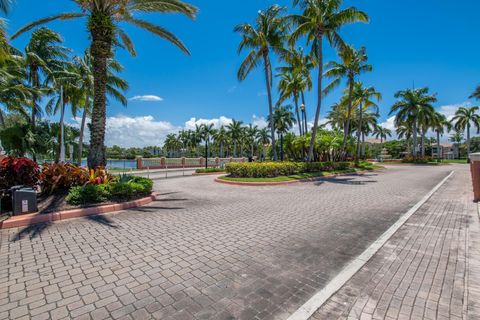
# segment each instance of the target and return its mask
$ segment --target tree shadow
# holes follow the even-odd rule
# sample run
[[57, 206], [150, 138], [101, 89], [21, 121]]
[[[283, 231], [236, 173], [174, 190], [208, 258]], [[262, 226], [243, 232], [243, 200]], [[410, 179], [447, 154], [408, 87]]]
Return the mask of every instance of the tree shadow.
[[84, 218], [87, 220], [98, 223], [102, 225], [110, 227], [115, 229], [119, 228], [112, 219], [105, 215], [91, 215]]
[[187, 201], [190, 199], [184, 198], [173, 198], [171, 199], [159, 199], [152, 201], [155, 202], [166, 202], [183, 201]]
[[367, 178], [376, 175], [362, 174], [359, 175], [349, 175], [330, 177], [325, 178], [314, 183], [317, 187], [327, 182], [330, 183], [336, 184], [351, 185], [365, 185], [378, 182], [375, 180], [358, 179], [361, 178]]
[[42, 223], [28, 226], [18, 231], [11, 239], [12, 243], [23, 239], [28, 236], [29, 236], [30, 241], [31, 240], [39, 236], [49, 227], [54, 223], [51, 222], [44, 222], [46, 223]]
[[157, 210], [179, 210], [186, 209], [183, 207], [174, 207], [156, 206], [142, 206], [144, 207], [140, 207], [132, 208], [128, 209], [128, 211], [147, 212], [154, 212]]

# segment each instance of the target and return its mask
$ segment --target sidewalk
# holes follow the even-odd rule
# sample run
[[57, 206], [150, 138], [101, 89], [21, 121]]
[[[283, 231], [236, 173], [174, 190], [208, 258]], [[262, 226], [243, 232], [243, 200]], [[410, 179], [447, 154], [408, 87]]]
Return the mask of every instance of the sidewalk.
[[471, 183], [468, 170], [462, 168], [455, 173], [394, 235], [374, 256], [362, 269], [358, 272], [311, 317], [312, 319], [480, 319], [480, 232], [477, 205], [472, 202]]

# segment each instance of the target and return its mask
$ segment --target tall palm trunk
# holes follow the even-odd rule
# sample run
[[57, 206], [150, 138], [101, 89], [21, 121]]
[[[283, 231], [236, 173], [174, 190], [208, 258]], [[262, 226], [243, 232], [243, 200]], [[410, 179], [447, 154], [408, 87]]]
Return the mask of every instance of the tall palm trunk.
[[361, 154], [363, 160], [365, 157], [365, 132], [362, 132], [362, 139]]
[[280, 143], [281, 145], [280, 144], [281, 151], [280, 149], [281, 153], [281, 161], [285, 160], [284, 159], [284, 155], [283, 142], [283, 133], [280, 133]]
[[317, 89], [318, 93], [317, 102], [317, 108], [316, 108], [314, 124], [312, 133], [312, 137], [310, 143], [309, 150], [307, 158], [307, 161], [312, 161], [313, 157], [315, 141], [318, 128], [318, 124], [320, 115], [322, 99], [323, 94], [322, 89], [323, 65], [323, 34], [319, 31], [317, 35], [317, 42], [318, 62], [318, 85]]
[[106, 166], [106, 149], [104, 144], [106, 123], [106, 93], [107, 71], [107, 59], [111, 56], [111, 52], [114, 32], [114, 28], [111, 17], [101, 12], [93, 12], [90, 18], [89, 24], [92, 41], [90, 49], [93, 59], [94, 89], [91, 128], [90, 146], [88, 158], [88, 164], [89, 168], [103, 167]]
[[224, 153], [223, 150], [223, 142], [221, 142], [220, 145], [220, 158], [223, 158]]
[[353, 76], [349, 76], [349, 84], [348, 103], [347, 118], [346, 123], [344, 129], [344, 135], [343, 139], [341, 153], [342, 151], [342, 159], [345, 159], [346, 155], [346, 146], [349, 133], [351, 118], [351, 112], [353, 100], [353, 90], [354, 80]]
[[[267, 91], [269, 107], [269, 119], [273, 119], [273, 108], [272, 101], [271, 86], [270, 80], [271, 68], [269, 59], [268, 55], [268, 51], [264, 51], [263, 55], [264, 63], [265, 78], [266, 80]], [[273, 121], [271, 121], [270, 128], [272, 139], [272, 140], [273, 157], [276, 162], [277, 159], [276, 147], [275, 144], [276, 144], [275, 139], [275, 130]]]
[[[37, 100], [38, 98], [37, 96], [34, 92], [32, 95], [32, 103], [31, 124], [31, 129], [33, 134], [37, 133], [36, 132], [36, 116], [38, 108]], [[31, 74], [31, 84], [32, 88], [37, 89], [39, 88], [38, 73], [37, 69], [36, 67], [32, 67]], [[32, 151], [32, 160], [36, 162], [36, 156], [35, 152]]]
[[470, 142], [471, 135], [470, 128], [470, 122], [468, 122], [467, 125], [467, 137], [466, 141], [467, 149], [467, 159], [469, 159], [470, 151], [471, 151], [470, 147], [471, 149]]
[[440, 146], [440, 133], [437, 129], [436, 134], [437, 132], [437, 160], [441, 161]]
[[234, 147], [233, 152], [234, 158], [237, 158], [237, 142], [235, 139], [234, 143]]
[[83, 153], [83, 146], [84, 132], [86, 123], [87, 113], [89, 105], [89, 96], [87, 93], [84, 110], [82, 117], [81, 125], [80, 130], [79, 143], [78, 156], [78, 160], [77, 158], [78, 165], [82, 165], [81, 164]]
[[304, 133], [305, 135], [309, 132], [308, 131], [307, 114], [306, 109], [304, 93], [302, 90], [301, 93], [302, 103], [304, 107], [302, 111], [304, 120]]
[[303, 129], [302, 120], [301, 122], [300, 117], [298, 105], [298, 96], [299, 95], [295, 94], [295, 99], [294, 97], [295, 103], [295, 108], [296, 114], [299, 130], [299, 134], [300, 136], [303, 135]]
[[413, 120], [413, 127], [412, 125], [413, 133], [412, 131], [413, 139], [413, 156], [416, 157], [417, 157], [417, 124], [417, 120], [415, 117]]
[[421, 156], [424, 157], [425, 157], [426, 152], [425, 147], [425, 130], [422, 126], [421, 141]]
[[5, 128], [5, 121], [3, 113], [3, 112], [0, 108], [0, 126], [1, 124], [2, 128]]
[[359, 164], [360, 152], [361, 152], [360, 147], [362, 130], [363, 122], [363, 105], [364, 104], [360, 103], [359, 108], [360, 108], [359, 113], [359, 121], [357, 131], [357, 138], [356, 153], [355, 162], [357, 166]]

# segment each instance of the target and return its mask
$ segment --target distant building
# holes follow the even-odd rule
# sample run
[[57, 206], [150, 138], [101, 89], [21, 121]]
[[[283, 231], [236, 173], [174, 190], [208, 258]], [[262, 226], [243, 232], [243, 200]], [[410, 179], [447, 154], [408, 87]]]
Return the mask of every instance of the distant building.
[[440, 153], [440, 158], [445, 159], [458, 159], [459, 157], [459, 146], [456, 144], [440, 144], [440, 150], [437, 150], [438, 147], [437, 144], [433, 144], [435, 145], [432, 145], [432, 154], [433, 158], [437, 158]]

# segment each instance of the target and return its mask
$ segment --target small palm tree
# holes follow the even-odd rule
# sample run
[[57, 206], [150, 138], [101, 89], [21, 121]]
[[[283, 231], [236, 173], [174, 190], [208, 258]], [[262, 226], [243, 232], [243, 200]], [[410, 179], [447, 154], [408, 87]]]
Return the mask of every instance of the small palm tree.
[[357, 139], [356, 155], [355, 160], [357, 165], [358, 165], [362, 149], [360, 147], [361, 139], [364, 132], [364, 125], [365, 125], [363, 121], [364, 113], [373, 108], [376, 115], [378, 112], [378, 106], [373, 100], [379, 101], [382, 99], [382, 95], [372, 86], [368, 87], [363, 87], [363, 83], [359, 82], [354, 83], [353, 95], [354, 105], [359, 107], [358, 108]]
[[227, 142], [228, 138], [228, 135], [226, 130], [224, 126], [221, 126], [219, 130], [217, 130], [213, 137], [213, 138], [215, 142], [219, 147], [219, 157], [223, 158], [224, 156], [224, 147]]
[[[242, 37], [238, 50], [239, 53], [246, 49], [250, 50], [246, 57], [240, 66], [237, 75], [238, 79], [242, 81], [257, 67], [260, 61], [262, 61], [264, 69], [267, 92], [268, 99], [269, 115], [271, 117], [273, 113], [273, 103], [271, 91], [273, 79], [272, 74], [272, 70], [270, 56], [271, 51], [279, 53], [283, 50], [283, 47], [286, 36], [287, 26], [284, 18], [280, 16], [284, 10], [284, 8], [274, 4], [265, 11], [259, 11], [254, 25], [246, 23], [238, 25], [234, 28], [234, 31], [240, 33]], [[274, 160], [277, 159], [275, 148], [274, 127], [271, 126], [272, 141]]]
[[299, 134], [303, 136], [303, 126], [302, 121], [300, 118], [299, 107], [298, 102], [300, 94], [304, 87], [304, 81], [303, 77], [301, 73], [297, 71], [284, 71], [276, 75], [281, 78], [278, 84], [278, 89], [280, 92], [280, 97], [277, 106], [282, 104], [286, 99], [293, 98], [295, 106], [295, 112], [299, 129]]
[[366, 49], [363, 47], [356, 51], [353, 47], [346, 45], [341, 49], [339, 55], [342, 62], [337, 62], [333, 61], [327, 64], [328, 69], [325, 73], [326, 77], [334, 78], [332, 82], [325, 90], [326, 93], [330, 92], [334, 88], [340, 85], [342, 79], [347, 78], [348, 96], [348, 103], [346, 123], [344, 127], [344, 134], [342, 148], [343, 153], [345, 153], [346, 144], [348, 139], [353, 103], [353, 93], [355, 81], [357, 76], [363, 73], [372, 71], [372, 66], [367, 63], [368, 58], [366, 54]]
[[[390, 114], [396, 113], [395, 124], [397, 127], [404, 123], [409, 123], [411, 129], [413, 140], [413, 156], [417, 157], [417, 138], [419, 127], [419, 118], [422, 113], [432, 113], [434, 109], [432, 104], [437, 101], [435, 95], [429, 95], [429, 88], [423, 88], [419, 89], [409, 89], [400, 91], [395, 94], [395, 98], [399, 100], [391, 108]], [[428, 111], [424, 110], [428, 108]]]
[[79, 12], [63, 13], [44, 18], [28, 24], [16, 32], [11, 38], [15, 38], [37, 26], [56, 20], [68, 20], [87, 17], [87, 25], [91, 38], [90, 51], [93, 57], [94, 85], [90, 146], [88, 164], [90, 168], [106, 165], [106, 157], [104, 144], [106, 124], [106, 89], [107, 67], [108, 61], [114, 54], [112, 49], [114, 45], [121, 44], [120, 46], [127, 48], [132, 55], [136, 55], [133, 43], [127, 34], [120, 26], [121, 22], [130, 24], [148, 31], [172, 43], [185, 53], [190, 54], [185, 46], [174, 34], [159, 26], [135, 17], [133, 12], [158, 13], [180, 13], [194, 19], [198, 9], [191, 5], [178, 0], [73, 0], [78, 6]]
[[435, 132], [437, 137], [436, 139], [437, 145], [437, 160], [441, 161], [440, 146], [440, 137], [446, 132], [450, 131], [452, 127], [450, 123], [447, 119], [445, 115], [441, 114], [442, 113], [435, 112], [433, 120], [431, 124], [432, 128]]
[[246, 128], [246, 132], [245, 132], [248, 143], [250, 147], [250, 157], [253, 158], [256, 139], [259, 131], [258, 128], [258, 126], [255, 126], [251, 124], [248, 124], [250, 125]]
[[270, 138], [270, 134], [268, 129], [267, 128], [263, 128], [258, 131], [257, 137], [257, 141], [261, 146], [262, 144], [262, 153], [261, 157], [262, 161], [266, 157], [265, 146], [270, 144], [271, 139]]
[[200, 126], [200, 135], [201, 139], [205, 142], [205, 163], [207, 169], [208, 167], [209, 147], [209, 142], [211, 137], [215, 135], [215, 131], [214, 126], [213, 124], [204, 124]]
[[243, 122], [241, 121], [236, 121], [234, 118], [231, 123], [226, 126], [229, 135], [233, 143], [233, 155], [236, 159], [237, 155], [237, 145], [241, 137], [242, 133], [242, 128]]
[[317, 104], [311, 142], [307, 159], [310, 161], [313, 159], [313, 154], [315, 142], [315, 137], [317, 133], [319, 122], [323, 92], [322, 82], [323, 72], [323, 39], [326, 38], [330, 45], [334, 48], [340, 48], [344, 46], [344, 42], [338, 32], [344, 25], [357, 22], [368, 22], [369, 19], [367, 14], [352, 7], [341, 9], [342, 0], [294, 0], [294, 5], [299, 6], [302, 11], [300, 15], [292, 15], [290, 19], [296, 27], [295, 31], [291, 34], [291, 42], [296, 42], [300, 37], [306, 35], [307, 41], [312, 47], [311, 51], [318, 67], [317, 96]]
[[477, 113], [480, 107], [475, 106], [473, 107], [461, 107], [456, 111], [455, 115], [452, 119], [452, 123], [454, 127], [457, 132], [466, 132], [467, 157], [470, 153], [470, 149], [471, 129], [472, 125], [477, 129], [477, 133], [480, 133], [480, 117]]
[[271, 126], [273, 124], [278, 135], [279, 135], [280, 139], [281, 156], [280, 158], [282, 162], [284, 159], [284, 155], [283, 148], [284, 150], [283, 142], [283, 138], [284, 134], [288, 132], [292, 128], [296, 121], [294, 115], [291, 111], [292, 107], [289, 105], [285, 106], [277, 106], [274, 111], [272, 118], [268, 118], [268, 122]]
[[383, 144], [387, 139], [387, 138], [392, 136], [392, 132], [391, 130], [380, 125], [378, 125], [374, 127], [373, 135], [374, 134], [376, 138], [381, 140], [381, 144], [383, 148]]

